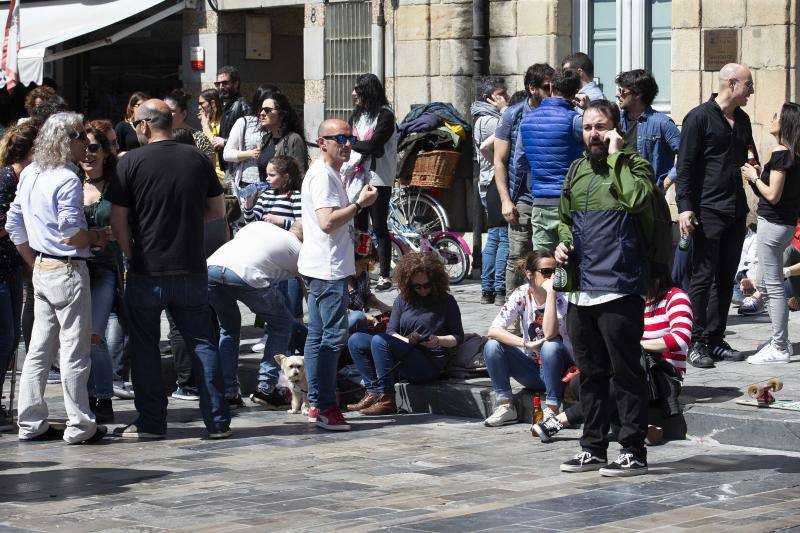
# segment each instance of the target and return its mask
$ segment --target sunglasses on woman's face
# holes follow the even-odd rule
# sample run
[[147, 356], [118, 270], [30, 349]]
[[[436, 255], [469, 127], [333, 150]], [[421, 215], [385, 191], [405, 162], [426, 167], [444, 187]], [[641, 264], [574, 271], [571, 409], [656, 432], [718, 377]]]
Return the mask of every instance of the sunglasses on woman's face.
[[263, 107], [260, 111], [259, 115], [262, 116], [266, 116], [277, 110], [275, 108], [267, 107]]
[[87, 151], [91, 153], [96, 153], [100, 150], [101, 146], [100, 144], [92, 143], [87, 145]]
[[412, 289], [417, 290], [427, 289], [431, 289], [433, 287], [433, 283], [431, 281], [421, 284], [417, 283], [413, 283], [410, 285]]
[[548, 278], [554, 275], [555, 271], [555, 268], [543, 268], [535, 270], [540, 273], [543, 277]]

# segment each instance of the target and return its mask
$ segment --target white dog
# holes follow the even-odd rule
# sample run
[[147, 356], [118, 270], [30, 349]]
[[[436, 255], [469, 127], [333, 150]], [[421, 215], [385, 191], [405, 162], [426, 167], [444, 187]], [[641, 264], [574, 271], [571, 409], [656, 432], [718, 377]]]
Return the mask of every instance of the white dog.
[[303, 356], [286, 356], [282, 354], [278, 354], [274, 356], [275, 361], [279, 364], [287, 379], [291, 384], [292, 397], [291, 402], [291, 409], [287, 412], [294, 414], [301, 413], [306, 416], [309, 410], [309, 406], [307, 394], [308, 386], [304, 368], [304, 360]]

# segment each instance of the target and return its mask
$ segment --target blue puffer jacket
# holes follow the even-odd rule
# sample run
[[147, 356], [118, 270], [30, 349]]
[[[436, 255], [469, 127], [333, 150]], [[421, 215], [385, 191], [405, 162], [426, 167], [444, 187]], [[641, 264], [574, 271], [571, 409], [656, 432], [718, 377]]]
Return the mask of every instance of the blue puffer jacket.
[[560, 198], [563, 183], [571, 162], [582, 156], [583, 147], [581, 139], [578, 114], [570, 102], [561, 98], [545, 98], [538, 107], [528, 112], [520, 124], [520, 137], [526, 162], [530, 169], [529, 188], [534, 198]]

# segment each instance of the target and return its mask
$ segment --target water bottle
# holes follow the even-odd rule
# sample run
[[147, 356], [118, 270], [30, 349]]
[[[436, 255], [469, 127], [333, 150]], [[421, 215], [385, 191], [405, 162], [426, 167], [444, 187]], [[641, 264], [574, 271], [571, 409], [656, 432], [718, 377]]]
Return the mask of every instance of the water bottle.
[[259, 182], [250, 184], [245, 187], [239, 189], [238, 194], [239, 198], [242, 202], [248, 198], [253, 197], [260, 194], [264, 191], [270, 188], [269, 182]]

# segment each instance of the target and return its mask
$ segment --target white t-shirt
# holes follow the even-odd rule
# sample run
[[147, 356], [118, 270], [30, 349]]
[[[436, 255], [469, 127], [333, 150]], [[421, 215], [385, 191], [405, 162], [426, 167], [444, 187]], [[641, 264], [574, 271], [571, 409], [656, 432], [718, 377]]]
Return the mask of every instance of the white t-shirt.
[[295, 235], [272, 223], [257, 221], [246, 225], [237, 232], [233, 240], [226, 243], [207, 259], [208, 266], [219, 266], [233, 271], [249, 285], [255, 288], [262, 288], [297, 275], [297, 263], [302, 245]]
[[326, 234], [320, 227], [316, 211], [323, 208], [343, 208], [349, 205], [346, 191], [339, 173], [327, 165], [321, 159], [314, 162], [310, 167], [304, 178], [301, 191], [302, 205], [302, 219], [304, 239], [298, 263], [300, 275], [329, 281], [343, 279], [355, 274], [353, 227], [352, 220], [335, 230], [330, 234]]

